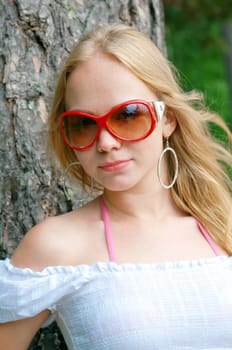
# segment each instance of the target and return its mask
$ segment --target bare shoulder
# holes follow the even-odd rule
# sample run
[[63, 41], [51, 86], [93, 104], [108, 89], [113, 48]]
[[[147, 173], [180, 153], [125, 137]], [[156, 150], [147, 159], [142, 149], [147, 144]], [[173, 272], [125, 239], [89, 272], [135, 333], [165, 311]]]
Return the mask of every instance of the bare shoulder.
[[[214, 241], [214, 239], [211, 234], [211, 233], [207, 231], [204, 227], [198, 220], [191, 216], [186, 216], [180, 221], [181, 225], [181, 229], [180, 229], [182, 245], [183, 246], [185, 241], [189, 243], [192, 247], [192, 249], [196, 248], [198, 253], [203, 255], [203, 257], [208, 255], [211, 256], [215, 256], [215, 254], [213, 250], [211, 245], [211, 241], [209, 242], [207, 237], [211, 237], [212, 241]], [[220, 252], [220, 255], [228, 255], [225, 250], [221, 247], [215, 242], [214, 242], [217, 247], [219, 252]]]
[[96, 199], [82, 208], [65, 214], [54, 217], [49, 217], [31, 229], [24, 237], [15, 251], [11, 260], [13, 265], [20, 267], [29, 267], [36, 271], [39, 271], [48, 266], [61, 265], [70, 265], [79, 263], [78, 258], [82, 256], [86, 246], [88, 243], [88, 238], [91, 234], [91, 232], [98, 232], [102, 226], [98, 200]]

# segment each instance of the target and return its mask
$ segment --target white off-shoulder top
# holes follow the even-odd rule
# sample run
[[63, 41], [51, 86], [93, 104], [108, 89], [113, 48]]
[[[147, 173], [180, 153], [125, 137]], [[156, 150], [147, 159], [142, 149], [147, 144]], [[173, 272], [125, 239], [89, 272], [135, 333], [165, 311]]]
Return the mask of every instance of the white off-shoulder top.
[[[66, 266], [50, 266], [39, 272], [35, 272], [28, 268], [18, 268], [13, 266], [9, 259], [0, 262], [0, 323], [30, 317], [37, 314], [45, 309], [51, 310], [52, 315], [48, 321], [56, 320], [70, 350], [202, 350], [232, 350], [232, 257], [218, 256], [212, 258], [187, 261], [167, 262], [147, 264], [116, 264], [109, 219], [103, 199], [101, 205], [106, 232], [106, 237], [110, 258], [110, 262], [99, 262], [92, 265]], [[201, 231], [217, 255], [217, 248], [203, 227], [199, 224]]]

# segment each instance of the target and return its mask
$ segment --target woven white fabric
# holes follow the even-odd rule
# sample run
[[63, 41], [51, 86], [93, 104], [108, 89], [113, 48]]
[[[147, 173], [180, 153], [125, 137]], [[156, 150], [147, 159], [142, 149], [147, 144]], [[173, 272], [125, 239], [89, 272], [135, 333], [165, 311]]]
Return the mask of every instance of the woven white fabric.
[[28, 268], [22, 269], [12, 266], [10, 260], [0, 261], [0, 322], [20, 319], [34, 315], [47, 308], [51, 310], [64, 336], [70, 350], [187, 350], [198, 349], [211, 350], [232, 349], [232, 257], [220, 257], [187, 261], [147, 264], [118, 264], [110, 262], [97, 263], [93, 265], [67, 266], [59, 266], [49, 267], [40, 272], [34, 272]]

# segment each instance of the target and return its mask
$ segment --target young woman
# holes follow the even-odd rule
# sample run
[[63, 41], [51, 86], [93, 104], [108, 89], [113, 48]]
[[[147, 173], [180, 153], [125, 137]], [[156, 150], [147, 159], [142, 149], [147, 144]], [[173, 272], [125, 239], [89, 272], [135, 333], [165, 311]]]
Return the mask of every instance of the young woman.
[[83, 37], [66, 61], [59, 78], [50, 115], [50, 137], [53, 148], [63, 167], [69, 170], [72, 175], [86, 187], [102, 187], [103, 194], [81, 208], [57, 217], [50, 218], [34, 227], [23, 239], [12, 258], [0, 262], [0, 342], [4, 349], [25, 350], [39, 327], [55, 318], [70, 350], [85, 349], [97, 350], [212, 349], [231, 349], [232, 342], [232, 214], [231, 183], [227, 174], [232, 158], [230, 151], [213, 140], [208, 129], [208, 122], [216, 123], [226, 132], [228, 144], [232, 141], [232, 135], [221, 119], [204, 108], [197, 93], [184, 93], [178, 85], [171, 66], [150, 40], [134, 28], [115, 24], [106, 28], [98, 28]]

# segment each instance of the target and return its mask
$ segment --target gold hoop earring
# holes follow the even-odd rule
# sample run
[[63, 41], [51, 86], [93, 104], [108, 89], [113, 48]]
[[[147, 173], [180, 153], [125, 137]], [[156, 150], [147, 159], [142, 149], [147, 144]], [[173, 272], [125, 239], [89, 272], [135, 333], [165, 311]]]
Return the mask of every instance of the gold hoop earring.
[[[166, 139], [165, 147], [162, 152], [159, 158], [158, 163], [157, 171], [158, 177], [160, 183], [163, 188], [168, 189], [172, 188], [175, 183], [177, 179], [179, 170], [178, 167], [178, 159], [175, 151], [169, 144], [168, 139]], [[161, 163], [164, 156], [167, 151], [171, 152], [174, 158], [175, 162], [175, 171], [173, 179], [171, 183], [169, 184], [165, 184], [162, 179], [161, 176]]]
[[[72, 210], [73, 196], [73, 192], [71, 188], [67, 186], [66, 182], [68, 171], [69, 171], [71, 167], [76, 166], [81, 166], [81, 165], [79, 161], [76, 161], [71, 163], [66, 167], [62, 176], [62, 182], [63, 190], [69, 206], [70, 210]], [[78, 207], [79, 207], [86, 203], [91, 199], [93, 198], [94, 185], [94, 181], [92, 177], [91, 179], [91, 182], [90, 189], [88, 192], [83, 190], [79, 195], [80, 199], [78, 199]], [[87, 192], [87, 197], [86, 195]], [[82, 188], [83, 189], [83, 185]]]

